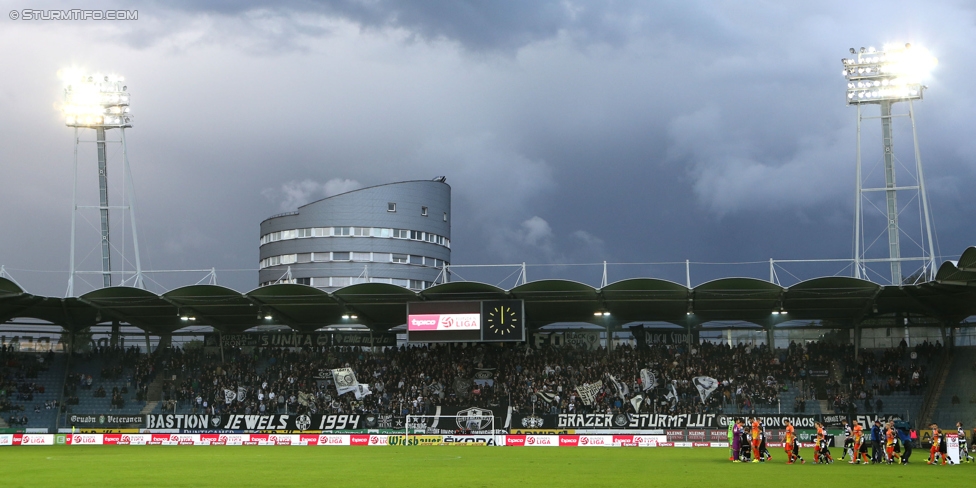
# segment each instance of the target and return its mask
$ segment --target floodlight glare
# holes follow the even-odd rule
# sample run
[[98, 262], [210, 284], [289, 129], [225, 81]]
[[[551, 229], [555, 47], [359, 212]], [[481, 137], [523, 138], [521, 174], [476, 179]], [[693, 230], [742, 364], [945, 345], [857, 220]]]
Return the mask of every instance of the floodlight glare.
[[[873, 48], [861, 48], [856, 59], [843, 58], [842, 63], [845, 67], [842, 74], [848, 79], [848, 94], [847, 99], [849, 104], [875, 103], [921, 99], [925, 86], [920, 83], [937, 64], [938, 60], [923, 48], [906, 45], [887, 44], [880, 53]], [[898, 88], [859, 92], [858, 88], [897, 86]]]
[[126, 91], [127, 87], [122, 84], [124, 77], [116, 75], [86, 74], [73, 70], [60, 70], [59, 76], [64, 84], [64, 100], [62, 108], [66, 125], [70, 127], [101, 128], [116, 128], [131, 127], [130, 116], [118, 117], [105, 117], [106, 114], [129, 114], [129, 95]]

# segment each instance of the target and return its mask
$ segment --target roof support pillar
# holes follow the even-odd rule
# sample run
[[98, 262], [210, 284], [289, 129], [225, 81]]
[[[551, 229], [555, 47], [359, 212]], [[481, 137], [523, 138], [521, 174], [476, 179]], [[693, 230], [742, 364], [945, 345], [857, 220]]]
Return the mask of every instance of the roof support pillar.
[[217, 330], [218, 336], [219, 347], [221, 358], [221, 362], [225, 364], [224, 350], [222, 338], [222, 333], [223, 332], [218, 329], [214, 329]]
[[698, 345], [696, 330], [696, 327], [700, 325], [701, 321], [693, 314], [687, 314], [685, 321], [685, 325], [687, 336], [686, 344], [689, 348], [689, 354], [690, 352], [690, 348]]
[[120, 324], [118, 320], [113, 320], [111, 328], [110, 345], [112, 348], [116, 348], [119, 344], [120, 330]]
[[170, 347], [172, 344], [172, 332], [165, 332], [160, 334], [159, 335], [159, 343], [158, 341], [156, 352], [162, 352], [166, 348]]
[[859, 354], [861, 347], [861, 338], [862, 328], [859, 321], [856, 321], [853, 326], [854, 334], [855, 361], [859, 361]]

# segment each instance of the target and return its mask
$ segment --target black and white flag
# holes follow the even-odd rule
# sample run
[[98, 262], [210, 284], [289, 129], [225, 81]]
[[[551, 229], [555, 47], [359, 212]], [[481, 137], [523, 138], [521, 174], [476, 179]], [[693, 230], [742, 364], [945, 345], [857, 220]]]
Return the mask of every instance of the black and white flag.
[[227, 389], [223, 389], [225, 405], [226, 404], [231, 404], [235, 400], [237, 395], [236, 394], [233, 390]]
[[629, 388], [623, 383], [616, 379], [613, 375], [609, 375], [610, 380], [617, 392], [618, 397], [624, 401], [629, 393]]
[[703, 404], [706, 400], [718, 387], [720, 382], [714, 378], [706, 376], [693, 377], [692, 381], [699, 393]]
[[236, 397], [237, 401], [242, 402], [246, 399], [246, 388], [242, 387], [238, 387], [237, 390]]
[[639, 394], [639, 395], [634, 396], [630, 401], [630, 402], [634, 408], [635, 413], [639, 413], [640, 411], [640, 407], [642, 404], [644, 400], [644, 396]]
[[331, 370], [338, 395], [342, 395], [346, 393], [353, 392], [357, 400], [361, 400], [363, 397], [372, 393], [367, 384], [361, 384], [357, 381], [355, 373], [350, 368], [340, 368]]
[[335, 386], [339, 395], [356, 391], [357, 389], [358, 382], [354, 373], [351, 368], [339, 368], [331, 370], [333, 377]]
[[584, 405], [591, 405], [594, 403], [596, 396], [603, 387], [602, 381], [598, 381], [594, 383], [584, 383], [583, 385], [576, 387], [576, 389]]
[[372, 393], [368, 385], [364, 384], [357, 383], [355, 389], [353, 391], [355, 396], [357, 400], [361, 400], [367, 395], [373, 394]]
[[640, 371], [642, 386], [642, 390], [647, 391], [656, 388], [658, 385], [656, 376], [654, 372], [649, 369], [644, 368]]
[[670, 402], [670, 410], [674, 411], [676, 408], [679, 400], [679, 396], [676, 388], [677, 380], [672, 380], [669, 386], [670, 392], [665, 395], [664, 399]]
[[539, 397], [547, 403], [551, 403], [555, 400], [556, 394], [551, 392], [538, 391], [537, 394]]

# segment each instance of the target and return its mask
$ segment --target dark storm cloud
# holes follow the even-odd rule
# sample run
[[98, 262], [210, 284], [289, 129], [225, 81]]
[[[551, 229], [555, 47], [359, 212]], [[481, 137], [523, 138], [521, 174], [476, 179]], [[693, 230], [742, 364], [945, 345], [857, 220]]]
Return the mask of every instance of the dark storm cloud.
[[[53, 71], [69, 63], [124, 72], [131, 82], [137, 123], [130, 136], [146, 266], [156, 269], [217, 268], [221, 283], [243, 290], [256, 285], [254, 270], [257, 262], [257, 224], [266, 217], [343, 189], [444, 174], [453, 188], [453, 263], [537, 263], [529, 279], [553, 276], [599, 283], [603, 267], [550, 265], [613, 262], [761, 262], [742, 266], [692, 265], [692, 284], [726, 275], [768, 276], [767, 258], [849, 257], [852, 249], [854, 111], [844, 105], [840, 61], [849, 47], [904, 38], [926, 45], [942, 58], [926, 100], [917, 106], [922, 153], [943, 254], [951, 256], [976, 241], [971, 227], [976, 218], [969, 194], [976, 177], [971, 132], [976, 101], [967, 76], [976, 56], [972, 6], [951, 2], [877, 2], [859, 6], [877, 15], [870, 23], [852, 13], [850, 2], [391, 2], [284, 2], [137, 3], [139, 24], [18, 24], [0, 41], [26, 43], [33, 49], [0, 51], [4, 65], [17, 67], [25, 82], [0, 82], [0, 133], [6, 134], [0, 180], [14, 183], [0, 198], [0, 226], [0, 264], [58, 273], [27, 275], [45, 294], [62, 292], [67, 246], [70, 138], [49, 106], [59, 93]], [[685, 282], [684, 265], [609, 266], [608, 280], [650, 275]], [[825, 266], [793, 272], [808, 277], [842, 271]], [[44, 239], [33, 238], [28, 213], [45, 227]], [[461, 272], [464, 278], [498, 282], [512, 270], [485, 277]], [[878, 153], [877, 133], [869, 133], [864, 146]], [[909, 165], [911, 157], [902, 144], [897, 154]]]
[[583, 46], [603, 43], [620, 47], [636, 37], [652, 35], [666, 45], [674, 43], [702, 43], [719, 50], [734, 49], [746, 36], [732, 25], [723, 9], [736, 8], [736, 4], [698, 0], [648, 2], [634, 1], [593, 2], [566, 0], [519, 1], [515, 0], [483, 1], [416, 0], [400, 1], [389, 0], [359, 1], [350, 0], [318, 1], [286, 0], [277, 2], [263, 1], [183, 1], [173, 2], [138, 2], [132, 5], [147, 5], [147, 20], [160, 21], [156, 25], [129, 30], [120, 38], [134, 46], [147, 47], [186, 25], [185, 19], [171, 16], [174, 11], [233, 19], [241, 25], [240, 36], [253, 36], [253, 50], [266, 54], [275, 50], [304, 48], [298, 38], [328, 36], [334, 31], [316, 21], [321, 19], [342, 20], [358, 26], [365, 31], [399, 30], [406, 33], [405, 41], [453, 41], [472, 53], [513, 53], [523, 46], [564, 36]]
[[382, 29], [391, 28], [406, 29], [421, 39], [432, 40], [446, 39], [456, 41], [472, 50], [517, 48], [532, 42], [550, 38], [566, 30], [582, 32], [599, 39], [610, 40], [619, 38], [624, 23], [633, 19], [637, 8], [630, 2], [613, 2], [596, 6], [580, 2], [562, 1], [525, 1], [511, 0], [489, 1], [426, 1], [422, 0], [400, 1], [385, 0], [373, 1], [338, 0], [334, 1], [299, 1], [278, 2], [256, 1], [202, 1], [167, 2], [159, 6], [173, 7], [192, 12], [202, 12], [233, 16], [260, 10], [288, 13], [316, 14], [345, 19], [368, 29]]

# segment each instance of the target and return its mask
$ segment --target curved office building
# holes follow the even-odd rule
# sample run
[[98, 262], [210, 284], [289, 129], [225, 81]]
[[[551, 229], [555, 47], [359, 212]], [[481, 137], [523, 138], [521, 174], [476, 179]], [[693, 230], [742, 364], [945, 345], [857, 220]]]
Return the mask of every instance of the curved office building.
[[277, 283], [300, 283], [331, 291], [353, 284], [369, 282], [389, 283], [414, 290], [421, 290], [434, 285], [445, 264], [450, 264], [450, 219], [451, 189], [441, 177], [433, 180], [408, 181], [369, 187], [325, 198], [300, 207], [296, 211], [271, 217], [260, 223], [260, 254], [259, 279], [261, 286]]

